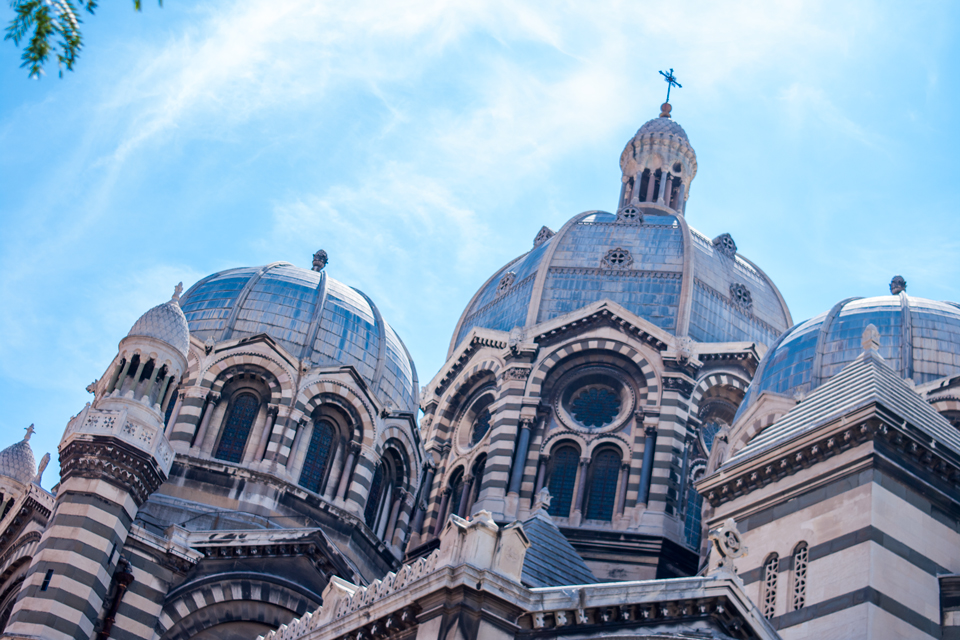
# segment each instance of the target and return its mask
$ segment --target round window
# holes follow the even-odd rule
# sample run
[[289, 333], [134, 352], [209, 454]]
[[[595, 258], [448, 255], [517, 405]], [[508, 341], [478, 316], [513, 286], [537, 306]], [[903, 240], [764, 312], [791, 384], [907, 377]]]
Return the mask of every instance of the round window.
[[561, 390], [557, 399], [556, 408], [561, 421], [572, 427], [590, 430], [615, 428], [623, 424], [630, 414], [634, 403], [634, 395], [630, 388], [612, 368], [602, 367], [588, 367], [569, 373], [561, 383]]

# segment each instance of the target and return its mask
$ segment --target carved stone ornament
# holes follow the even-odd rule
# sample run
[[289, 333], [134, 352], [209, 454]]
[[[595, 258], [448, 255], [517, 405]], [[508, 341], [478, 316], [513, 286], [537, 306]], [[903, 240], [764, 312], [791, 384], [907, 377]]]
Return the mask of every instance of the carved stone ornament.
[[628, 269], [633, 263], [633, 259], [631, 254], [628, 250], [618, 247], [607, 251], [602, 260], [604, 266], [614, 269]]
[[747, 554], [748, 548], [743, 544], [742, 537], [733, 518], [728, 518], [721, 526], [709, 532], [709, 539], [720, 558], [718, 570], [733, 574], [737, 573], [732, 561]]
[[743, 311], [748, 311], [752, 310], [752, 296], [750, 291], [743, 283], [731, 283], [729, 291], [730, 291], [731, 302]]
[[643, 221], [643, 215], [640, 209], [634, 206], [629, 206], [621, 208], [617, 213], [617, 222], [625, 224], [641, 224]]
[[511, 271], [503, 275], [500, 280], [497, 287], [497, 295], [501, 295], [507, 291], [514, 283], [516, 279], [516, 274]]
[[72, 477], [79, 477], [103, 480], [130, 493], [138, 507], [163, 483], [167, 476], [159, 469], [152, 455], [118, 441], [107, 442], [94, 442], [75, 440], [66, 445], [61, 451], [61, 477], [63, 482]]
[[208, 355], [211, 353], [215, 345], [214, 340], [209, 336], [204, 343], [205, 354]]
[[555, 235], [554, 231], [543, 225], [540, 230], [536, 236], [533, 242], [533, 246], [536, 247], [542, 244], [548, 240]]
[[313, 256], [312, 270], [318, 272], [322, 271], [328, 263], [328, 255], [326, 251], [320, 248]]
[[892, 279], [889, 286], [891, 295], [897, 295], [901, 292], [906, 291], [907, 287], [907, 283], [903, 277], [899, 275], [895, 275]]
[[724, 233], [713, 239], [713, 246], [722, 254], [732, 258], [737, 254], [737, 247], [732, 237], [729, 233]]

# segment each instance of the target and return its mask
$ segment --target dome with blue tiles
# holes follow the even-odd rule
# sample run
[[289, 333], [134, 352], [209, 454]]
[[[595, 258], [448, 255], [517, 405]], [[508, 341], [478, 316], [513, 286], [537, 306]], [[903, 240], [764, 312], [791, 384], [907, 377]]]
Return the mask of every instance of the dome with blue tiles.
[[738, 253], [731, 237], [727, 233], [713, 240], [688, 226], [681, 215], [656, 206], [621, 209], [620, 214], [594, 211], [577, 215], [553, 236], [541, 231], [538, 245], [496, 272], [478, 291], [463, 314], [450, 347], [450, 353], [477, 327], [508, 331], [515, 327], [528, 327], [568, 314], [599, 300], [610, 300], [675, 336], [685, 335], [698, 342], [755, 342], [769, 345], [792, 324], [789, 312], [776, 286], [758, 267]]
[[286, 262], [277, 262], [265, 266], [236, 268], [215, 273], [199, 281], [184, 295], [181, 304], [191, 335], [202, 341], [220, 342], [267, 334], [291, 355], [312, 366], [352, 365], [382, 401], [400, 411], [416, 412], [418, 396], [418, 383], [414, 363], [402, 341], [367, 295], [325, 275], [326, 254], [315, 260], [315, 270], [304, 269]]
[[182, 284], [178, 284], [176, 291], [171, 300], [149, 310], [138, 319], [128, 333], [128, 337], [133, 336], [143, 336], [158, 339], [176, 348], [185, 358], [188, 354], [189, 348], [189, 330], [187, 321], [179, 304], [179, 293], [182, 289]]
[[891, 284], [892, 295], [863, 298], [848, 298], [835, 305], [831, 309], [793, 327], [774, 344], [764, 357], [738, 413], [738, 417], [746, 412], [763, 392], [803, 397], [834, 376], [862, 352], [861, 339], [864, 329], [872, 323], [880, 332], [879, 353], [898, 374], [918, 384], [960, 374], [960, 304], [941, 302], [906, 295], [904, 279], [897, 277]]

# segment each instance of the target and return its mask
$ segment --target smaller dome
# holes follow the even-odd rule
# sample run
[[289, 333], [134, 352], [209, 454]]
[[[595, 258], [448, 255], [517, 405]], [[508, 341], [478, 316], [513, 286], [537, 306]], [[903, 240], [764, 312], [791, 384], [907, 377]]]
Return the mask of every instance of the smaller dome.
[[155, 307], [143, 314], [136, 322], [128, 333], [128, 337], [135, 336], [142, 336], [154, 338], [163, 341], [177, 349], [185, 358], [188, 354], [189, 346], [189, 330], [186, 318], [179, 305], [179, 294], [182, 289], [182, 282], [177, 287], [171, 300]]
[[657, 117], [645, 123], [638, 131], [634, 138], [639, 137], [643, 135], [661, 133], [675, 135], [689, 144], [689, 140], [683, 128], [670, 117]]
[[0, 452], [0, 476], [11, 478], [23, 484], [29, 484], [36, 475], [36, 462], [31, 448], [28, 441], [33, 432], [33, 425], [31, 425], [24, 439]]

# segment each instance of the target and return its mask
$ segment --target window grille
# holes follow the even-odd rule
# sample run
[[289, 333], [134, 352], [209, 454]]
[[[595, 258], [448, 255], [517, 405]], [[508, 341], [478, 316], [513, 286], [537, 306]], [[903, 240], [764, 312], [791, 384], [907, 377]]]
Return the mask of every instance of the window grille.
[[300, 486], [314, 492], [319, 492], [323, 481], [332, 448], [334, 432], [333, 427], [328, 421], [314, 421], [313, 431], [299, 481]]
[[613, 513], [614, 503], [620, 470], [621, 456], [616, 452], [608, 449], [598, 453], [592, 462], [591, 482], [589, 486], [589, 498], [585, 518], [590, 519], [611, 521]]
[[255, 419], [259, 410], [259, 401], [253, 394], [244, 393], [237, 396], [234, 400], [216, 452], [214, 457], [228, 462], [237, 463], [241, 461], [244, 449]]
[[549, 491], [553, 499], [547, 513], [553, 516], [568, 517], [570, 513], [579, 462], [579, 453], [575, 448], [567, 446], [557, 449], [553, 455], [554, 460], [553, 467], [548, 485]]
[[809, 556], [809, 550], [806, 543], [801, 543], [794, 552], [793, 589], [792, 605], [794, 610], [802, 609], [805, 605], [806, 597], [807, 572]]
[[620, 410], [620, 401], [618, 395], [610, 389], [599, 387], [591, 387], [581, 392], [571, 403], [571, 408], [575, 419], [586, 427], [602, 427], [613, 422]]
[[763, 587], [762, 610], [763, 616], [769, 620], [775, 615], [777, 585], [779, 562], [778, 556], [774, 553], [767, 561], [764, 566], [763, 575]]
[[471, 436], [470, 445], [473, 446], [480, 442], [489, 429], [490, 427], [491, 415], [489, 409], [485, 408], [478, 414], [474, 423]]

